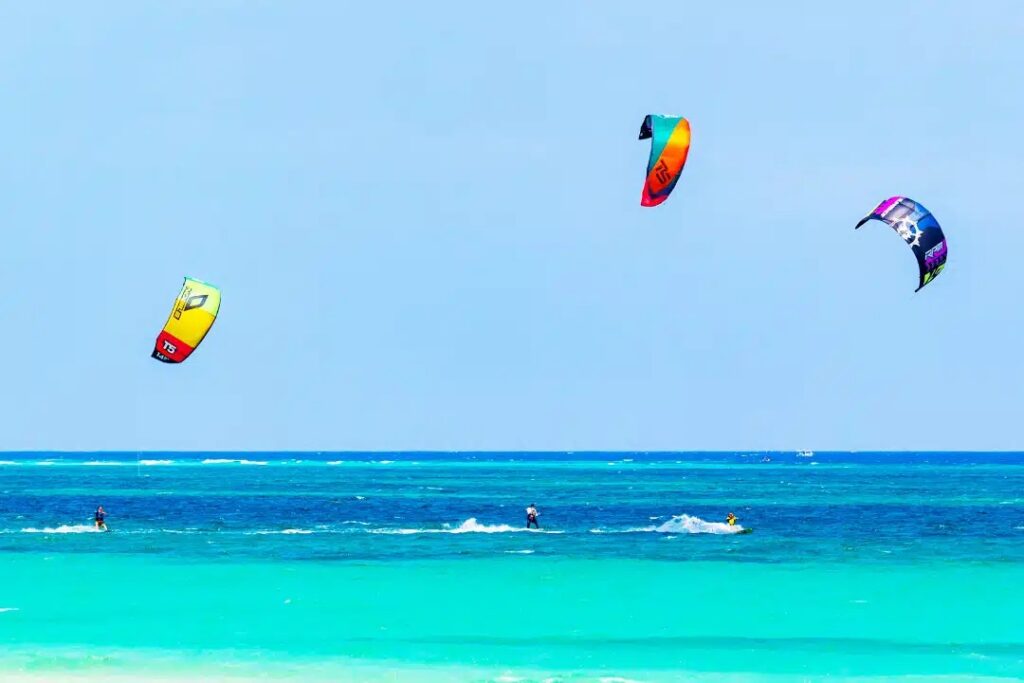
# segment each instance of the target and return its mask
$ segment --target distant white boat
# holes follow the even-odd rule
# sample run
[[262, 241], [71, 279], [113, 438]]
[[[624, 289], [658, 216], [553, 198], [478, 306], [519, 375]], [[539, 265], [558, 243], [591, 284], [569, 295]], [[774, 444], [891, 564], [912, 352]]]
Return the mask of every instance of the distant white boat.
[[803, 450], [798, 452], [798, 457], [802, 457], [809, 458], [814, 456], [814, 452], [809, 450]]

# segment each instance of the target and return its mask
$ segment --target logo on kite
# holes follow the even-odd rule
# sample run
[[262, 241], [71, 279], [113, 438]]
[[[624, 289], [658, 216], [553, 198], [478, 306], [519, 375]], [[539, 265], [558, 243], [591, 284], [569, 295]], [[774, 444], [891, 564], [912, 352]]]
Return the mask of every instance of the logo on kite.
[[185, 360], [203, 340], [215, 321], [219, 311], [221, 294], [219, 289], [206, 283], [186, 277], [181, 291], [175, 301], [168, 319], [158, 336], [152, 357], [165, 363], [179, 363]]
[[944, 269], [948, 251], [946, 239], [937, 221], [931, 213], [920, 204], [906, 197], [894, 196], [883, 201], [870, 213], [858, 222], [855, 229], [873, 219], [888, 223], [912, 249], [919, 265], [919, 282], [918, 291], [935, 278]]
[[189, 297], [184, 308], [184, 311], [188, 311], [195, 308], [198, 308], [204, 305], [208, 297], [207, 293], [200, 295], [196, 295]]
[[651, 138], [651, 149], [641, 201], [642, 206], [652, 207], [663, 203], [668, 197], [677, 183], [687, 159], [691, 135], [689, 122], [685, 118], [657, 115], [647, 115], [644, 120], [639, 135], [640, 140]]

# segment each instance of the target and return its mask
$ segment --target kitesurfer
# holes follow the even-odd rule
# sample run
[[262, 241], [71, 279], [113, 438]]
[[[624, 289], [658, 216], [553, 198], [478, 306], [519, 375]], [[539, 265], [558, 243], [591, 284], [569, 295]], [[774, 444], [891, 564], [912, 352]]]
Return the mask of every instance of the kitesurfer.
[[737, 517], [731, 512], [728, 512], [726, 520], [729, 526], [735, 526], [737, 521]]
[[97, 507], [94, 517], [95, 525], [98, 530], [102, 531], [106, 531], [107, 529], [105, 522], [105, 511], [102, 505]]
[[538, 517], [539, 513], [534, 503], [531, 503], [526, 509], [526, 519], [527, 517], [526, 528], [528, 529], [532, 527], [539, 529]]

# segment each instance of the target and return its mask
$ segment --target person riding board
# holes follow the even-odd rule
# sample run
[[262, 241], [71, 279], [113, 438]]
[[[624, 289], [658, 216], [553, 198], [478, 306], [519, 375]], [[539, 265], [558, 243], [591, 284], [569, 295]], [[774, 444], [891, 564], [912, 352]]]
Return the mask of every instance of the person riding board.
[[728, 512], [726, 520], [729, 526], [735, 526], [737, 522], [737, 518], [732, 512]]
[[105, 522], [105, 511], [103, 506], [99, 506], [95, 513], [94, 519], [96, 528], [101, 531], [106, 531], [107, 529]]
[[539, 513], [536, 508], [535, 504], [531, 503], [526, 509], [527, 520], [526, 527], [527, 529], [531, 528], [531, 524], [535, 528], [539, 529], [538, 517]]

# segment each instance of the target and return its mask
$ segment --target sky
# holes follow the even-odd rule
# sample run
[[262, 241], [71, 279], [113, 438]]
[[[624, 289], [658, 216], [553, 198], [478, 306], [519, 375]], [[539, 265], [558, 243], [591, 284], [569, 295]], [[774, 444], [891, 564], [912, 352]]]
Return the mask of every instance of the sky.
[[[552, 3], [237, 2], [233, 1], [0, 4], [0, 219], [3, 223], [0, 450], [390, 450], [1023, 449], [1024, 333], [1019, 255], [1023, 254], [1024, 2], [1006, 2]], [[892, 230], [878, 222], [854, 232], [853, 225], [881, 200], [899, 193], [920, 201], [943, 223], [950, 257], [942, 276], [918, 293], [914, 255]], [[175, 367], [150, 359], [153, 344], [186, 274], [222, 287], [222, 312], [210, 334], [188, 361]], [[684, 175], [667, 203], [649, 210], [638, 205], [650, 144], [636, 137], [647, 113], [684, 114], [692, 124], [692, 146]]]

